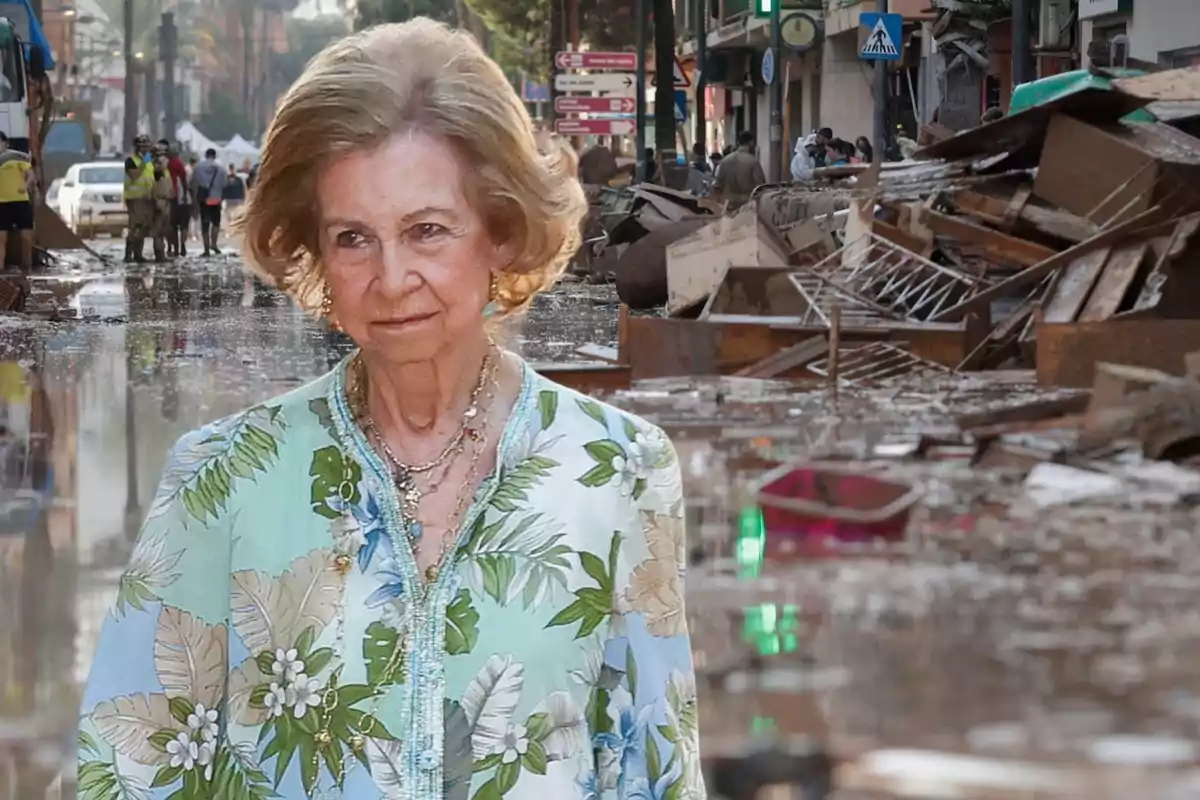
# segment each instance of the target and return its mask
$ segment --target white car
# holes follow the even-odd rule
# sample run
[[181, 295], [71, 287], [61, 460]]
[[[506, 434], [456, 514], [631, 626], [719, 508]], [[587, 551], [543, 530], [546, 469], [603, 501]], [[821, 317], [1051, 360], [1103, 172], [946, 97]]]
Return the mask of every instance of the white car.
[[118, 161], [81, 163], [71, 166], [64, 177], [57, 199], [58, 210], [69, 227], [82, 238], [90, 238], [101, 231], [120, 236], [128, 224], [128, 217], [123, 198], [124, 176], [124, 162]]
[[60, 213], [58, 205], [58, 197], [64, 178], [56, 178], [51, 183], [46, 192], [45, 199], [46, 205], [52, 209], [56, 213]]

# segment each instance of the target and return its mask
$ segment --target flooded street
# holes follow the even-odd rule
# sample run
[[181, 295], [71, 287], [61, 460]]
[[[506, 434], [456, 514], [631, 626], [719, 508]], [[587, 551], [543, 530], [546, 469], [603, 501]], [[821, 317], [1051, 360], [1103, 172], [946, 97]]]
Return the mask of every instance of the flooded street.
[[[945, 378], [880, 389], [798, 393], [779, 384], [705, 378], [652, 382], [611, 399], [664, 425], [677, 442], [687, 485], [692, 556], [688, 587], [705, 753], [712, 795], [740, 798], [747, 775], [769, 775], [774, 768], [742, 762], [761, 748], [774, 748], [784, 782], [808, 787], [806, 798], [1184, 798], [1200, 796], [1200, 675], [1194, 667], [1200, 648], [1200, 549], [1194, 536], [1200, 514], [1190, 503], [1200, 486], [1165, 492], [1162, 477], [1126, 478], [1146, 490], [1098, 498], [1084, 508], [1035, 502], [1017, 470], [1002, 464], [986, 469], [954, 455], [904, 463], [890, 456], [951, 428], [954, 417], [992, 404], [1039, 397], [1032, 386]], [[188, 430], [314, 379], [347, 352], [347, 343], [296, 312], [281, 295], [245, 279], [237, 260], [226, 258], [126, 271], [91, 261], [64, 263], [34, 285], [33, 317], [0, 318], [0, 387], [6, 428], [0, 566], [0, 799], [74, 797], [75, 713], [102, 618], [117, 594], [120, 574], [172, 442]], [[871, 471], [920, 490], [904, 536], [853, 551], [796, 557], [765, 538], [750, 486], [768, 465], [811, 454], [873, 461]], [[567, 283], [539, 299], [514, 344], [531, 362], [570, 361], [579, 344], [615, 345], [617, 305], [607, 288]], [[159, 798], [151, 791], [99, 797]]]

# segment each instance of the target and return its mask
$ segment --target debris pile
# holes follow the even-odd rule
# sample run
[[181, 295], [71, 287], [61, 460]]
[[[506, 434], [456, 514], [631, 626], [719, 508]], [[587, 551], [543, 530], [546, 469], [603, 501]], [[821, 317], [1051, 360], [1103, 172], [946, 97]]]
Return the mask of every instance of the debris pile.
[[[1174, 622], [1194, 601], [1200, 538], [1200, 286], [1200, 142], [1173, 123], [1124, 119], [1149, 103], [1200, 103], [1200, 70], [1186, 70], [1075, 92], [980, 128], [936, 139], [906, 163], [821, 169], [809, 184], [765, 187], [739, 212], [711, 217], [678, 214], [694, 228], [659, 244], [663, 255], [641, 303], [624, 293], [618, 349], [586, 348], [598, 363], [550, 374], [650, 419], [671, 433], [684, 473], [691, 555], [688, 596], [704, 725], [704, 754], [715, 786], [769, 755], [781, 782], [860, 796], [1125, 797], [1154, 782], [1158, 796], [1181, 796], [1176, 775], [1148, 775], [1160, 752], [1200, 752], [1192, 732], [1198, 686], [1181, 653], [1200, 652], [1200, 624]], [[643, 197], [646, 241], [662, 209]], [[658, 303], [662, 314], [636, 313]]]
[[1193, 94], [1200, 108], [1200, 69], [1189, 69], [1114, 81], [1108, 89], [1090, 85], [982, 127], [935, 141], [907, 162], [818, 168], [813, 182], [760, 188], [753, 200], [734, 213], [713, 216], [713, 203], [660, 187], [643, 185], [615, 196], [601, 216], [605, 245], [601, 262], [611, 265], [622, 301], [634, 310], [665, 306], [666, 315], [630, 315], [622, 339], [633, 344], [608, 369], [627, 380], [694, 375], [736, 375], [820, 381], [844, 354], [855, 369], [837, 372], [839, 382], [857, 383], [914, 372], [1035, 368], [1042, 385], [1089, 386], [1098, 358], [1180, 374], [1183, 354], [1200, 347], [1200, 269], [1200, 140], [1163, 121], [1132, 121], [1126, 116], [1152, 103], [1182, 103]]

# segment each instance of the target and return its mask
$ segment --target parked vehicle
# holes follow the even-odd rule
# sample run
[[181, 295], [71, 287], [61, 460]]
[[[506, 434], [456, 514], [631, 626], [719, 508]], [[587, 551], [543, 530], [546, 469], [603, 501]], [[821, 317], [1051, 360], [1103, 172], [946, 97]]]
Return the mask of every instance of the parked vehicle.
[[72, 165], [94, 161], [99, 158], [100, 136], [93, 128], [92, 110], [89, 102], [81, 101], [76, 102], [57, 100], [55, 104], [55, 117], [51, 120], [42, 143], [43, 180], [51, 180], [64, 176]]
[[57, 178], [52, 181], [47, 189], [45, 196], [45, 204], [52, 210], [61, 215], [57, 202], [58, 200], [59, 192], [64, 181], [64, 178]]
[[58, 211], [70, 228], [82, 239], [90, 238], [101, 232], [119, 236], [128, 225], [128, 218], [123, 199], [124, 165], [122, 161], [104, 161], [100, 162], [88, 162], [71, 166], [64, 177], [58, 196]]

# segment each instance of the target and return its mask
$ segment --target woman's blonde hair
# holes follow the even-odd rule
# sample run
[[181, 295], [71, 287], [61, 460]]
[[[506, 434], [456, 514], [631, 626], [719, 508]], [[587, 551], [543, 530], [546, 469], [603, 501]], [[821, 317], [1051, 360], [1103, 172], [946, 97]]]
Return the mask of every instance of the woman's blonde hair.
[[[465, 159], [466, 195], [483, 220], [493, 241], [509, 244], [515, 259], [496, 277], [494, 298], [501, 315], [524, 309], [537, 293], [553, 285], [580, 244], [580, 223], [588, 208], [576, 175], [576, 159], [570, 149], [553, 142], [549, 152], [540, 152], [526, 109], [500, 69], [481, 49], [471, 35], [422, 17], [402, 23], [379, 26], [335, 42], [315, 57], [280, 102], [265, 139], [258, 176], [250, 192], [242, 223], [248, 259], [307, 310], [321, 309], [325, 286], [318, 236], [319, 205], [315, 190], [318, 172], [339, 156], [379, 145], [393, 135], [413, 130], [444, 139]], [[379, 180], [403, 180], [402, 176], [381, 175]]]

